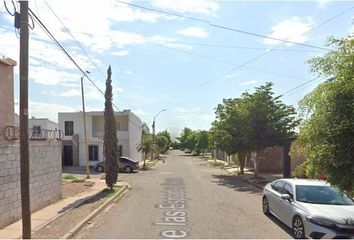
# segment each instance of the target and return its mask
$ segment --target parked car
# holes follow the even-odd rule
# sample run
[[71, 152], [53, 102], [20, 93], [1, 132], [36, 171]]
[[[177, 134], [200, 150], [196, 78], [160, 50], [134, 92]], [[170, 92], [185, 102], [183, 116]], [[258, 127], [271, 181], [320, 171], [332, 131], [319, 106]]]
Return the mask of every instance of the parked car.
[[262, 206], [264, 214], [272, 214], [292, 229], [295, 238], [302, 239], [306, 237], [318, 239], [325, 238], [354, 238], [354, 201], [334, 187], [324, 181], [320, 180], [294, 179], [279, 179], [268, 184], [264, 187], [263, 194]]
[[185, 149], [184, 152], [184, 153], [191, 154], [193, 152], [189, 149]]
[[[134, 160], [127, 157], [120, 157], [119, 160], [119, 170], [122, 171], [129, 173], [139, 169], [139, 162]], [[98, 172], [103, 172], [104, 170], [104, 163], [102, 160], [94, 165], [94, 169]]]

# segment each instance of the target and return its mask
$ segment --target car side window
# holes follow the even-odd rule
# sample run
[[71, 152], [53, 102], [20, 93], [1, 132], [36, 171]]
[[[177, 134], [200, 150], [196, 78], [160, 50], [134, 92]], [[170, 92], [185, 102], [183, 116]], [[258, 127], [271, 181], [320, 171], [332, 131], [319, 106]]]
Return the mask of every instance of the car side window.
[[285, 183], [282, 193], [285, 194], [289, 194], [291, 198], [292, 200], [293, 198], [293, 194], [294, 196], [293, 191], [293, 189], [291, 185], [289, 183]]
[[271, 186], [273, 190], [274, 190], [280, 193], [282, 192], [284, 184], [284, 182], [279, 180], [279, 181], [274, 182]]

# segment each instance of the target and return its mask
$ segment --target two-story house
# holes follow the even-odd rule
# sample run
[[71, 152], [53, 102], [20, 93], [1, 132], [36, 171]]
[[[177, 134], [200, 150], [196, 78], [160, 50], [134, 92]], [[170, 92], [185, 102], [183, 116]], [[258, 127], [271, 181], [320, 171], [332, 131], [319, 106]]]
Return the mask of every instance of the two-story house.
[[[84, 137], [83, 116], [83, 112], [61, 112], [63, 113], [58, 113], [59, 127], [64, 133], [64, 137], [62, 141], [62, 157], [63, 165], [68, 166], [85, 166], [86, 162], [84, 158]], [[115, 116], [117, 128], [118, 146], [120, 156], [126, 156], [138, 161], [142, 160], [142, 154], [137, 151], [137, 147], [141, 140], [142, 130], [141, 128], [142, 124], [141, 120], [129, 110], [125, 110], [121, 112], [115, 112]], [[88, 155], [90, 167], [96, 163], [96, 162], [104, 160], [103, 147], [104, 123], [104, 111], [93, 111], [91, 112], [86, 112], [86, 122], [88, 149]]]

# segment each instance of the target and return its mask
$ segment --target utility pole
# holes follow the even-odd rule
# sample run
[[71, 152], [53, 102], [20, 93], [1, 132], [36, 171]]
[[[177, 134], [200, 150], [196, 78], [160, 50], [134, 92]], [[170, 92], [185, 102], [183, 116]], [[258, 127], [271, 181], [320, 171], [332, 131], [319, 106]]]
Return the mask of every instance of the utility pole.
[[[84, 76], [82, 76], [81, 79], [81, 88], [82, 100], [83, 116], [84, 134], [84, 154], [83, 154], [86, 164], [86, 176], [88, 180], [90, 177], [89, 165], [88, 152], [87, 134], [86, 123], [85, 103], [84, 98], [84, 93], [83, 82]], [[89, 73], [87, 70], [86, 73]]]
[[164, 109], [162, 110], [156, 114], [153, 120], [152, 128], [153, 130], [153, 145], [155, 145], [155, 121], [159, 114], [165, 111], [166, 111], [168, 110]]
[[21, 196], [22, 218], [22, 239], [31, 239], [31, 221], [30, 200], [29, 177], [29, 164], [28, 121], [28, 65], [29, 37], [28, 14], [28, 1], [20, 1], [20, 70], [20, 110], [19, 108], [20, 116], [20, 168], [21, 172], [20, 176], [21, 188]]

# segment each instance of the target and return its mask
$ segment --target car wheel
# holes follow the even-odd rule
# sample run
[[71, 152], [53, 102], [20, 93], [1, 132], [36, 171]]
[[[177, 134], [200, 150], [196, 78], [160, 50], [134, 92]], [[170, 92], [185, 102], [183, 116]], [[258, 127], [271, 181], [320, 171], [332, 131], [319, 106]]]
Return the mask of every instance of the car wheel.
[[270, 215], [269, 207], [269, 203], [267, 197], [264, 196], [262, 201], [262, 205], [263, 213], [266, 215]]
[[103, 172], [103, 167], [101, 166], [97, 166], [96, 171], [99, 172]]
[[305, 237], [305, 232], [304, 225], [302, 219], [298, 216], [296, 215], [293, 219], [292, 227], [294, 236], [297, 239], [304, 239]]
[[132, 168], [130, 166], [126, 166], [124, 169], [125, 172], [127, 173], [131, 173], [132, 172]]

